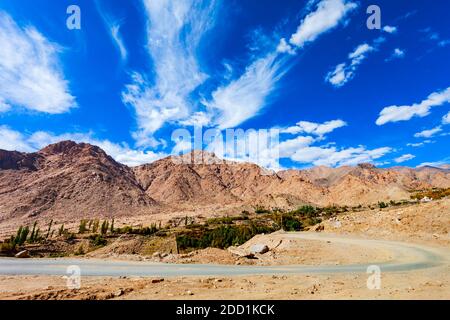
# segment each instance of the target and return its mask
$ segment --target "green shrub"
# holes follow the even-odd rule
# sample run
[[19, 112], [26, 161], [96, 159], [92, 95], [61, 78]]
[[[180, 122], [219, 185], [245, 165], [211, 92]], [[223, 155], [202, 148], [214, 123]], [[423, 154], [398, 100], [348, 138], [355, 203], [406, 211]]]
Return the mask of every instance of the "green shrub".
[[87, 225], [87, 220], [82, 220], [80, 221], [79, 230], [79, 234], [84, 234], [87, 230], [88, 232]]
[[258, 206], [255, 209], [255, 213], [258, 214], [263, 214], [270, 213], [271, 211], [262, 207]]
[[104, 246], [107, 244], [107, 240], [101, 235], [97, 234], [93, 235], [92, 234], [89, 238], [91, 241], [92, 245], [97, 246], [95, 247]]
[[241, 225], [237, 226], [223, 225], [213, 229], [201, 230], [192, 230], [192, 231], [179, 234], [176, 238], [177, 245], [179, 250], [207, 248], [208, 247], [212, 247], [224, 249], [233, 245], [239, 245], [244, 243], [249, 240], [257, 234], [274, 232], [276, 229], [265, 226], [258, 226], [251, 222], [249, 225]]
[[378, 205], [380, 209], [387, 208], [389, 205], [387, 203], [383, 202], [379, 202]]

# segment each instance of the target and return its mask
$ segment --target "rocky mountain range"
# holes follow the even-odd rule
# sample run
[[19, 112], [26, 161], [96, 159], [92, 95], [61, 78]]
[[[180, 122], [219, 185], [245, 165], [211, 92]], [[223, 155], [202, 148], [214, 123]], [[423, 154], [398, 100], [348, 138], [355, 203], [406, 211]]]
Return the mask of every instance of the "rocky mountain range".
[[[397, 167], [381, 169], [368, 164], [362, 164], [355, 167], [342, 167], [338, 168], [316, 167], [305, 170], [288, 170], [270, 174], [255, 164], [223, 161], [208, 153], [197, 151], [181, 157], [170, 157], [136, 167], [128, 167], [117, 162], [97, 146], [69, 141], [64, 141], [46, 147], [35, 153], [23, 153], [0, 150], [0, 222], [12, 219], [59, 216], [69, 217], [74, 219], [88, 215], [109, 217], [127, 215], [150, 214], [164, 208], [175, 208], [188, 204], [195, 207], [211, 205], [258, 205], [268, 207], [294, 207], [304, 203], [322, 206], [331, 204], [344, 205], [370, 204], [382, 201], [408, 199], [412, 190], [436, 187], [450, 187], [450, 168], [425, 167], [417, 168]], [[193, 163], [185, 160], [195, 158], [203, 161]]]

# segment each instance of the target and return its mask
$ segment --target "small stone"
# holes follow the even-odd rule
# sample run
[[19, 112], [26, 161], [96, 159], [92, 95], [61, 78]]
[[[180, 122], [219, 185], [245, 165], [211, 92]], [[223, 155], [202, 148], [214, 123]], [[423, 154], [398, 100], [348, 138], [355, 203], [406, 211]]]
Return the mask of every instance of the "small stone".
[[125, 292], [121, 289], [120, 289], [118, 290], [114, 293], [115, 298], [116, 297], [119, 297], [123, 295], [124, 293]]
[[163, 282], [164, 280], [164, 278], [161, 278], [157, 279], [152, 279], [151, 282], [152, 283], [154, 284]]
[[16, 258], [28, 258], [30, 257], [29, 252], [28, 250], [24, 250], [20, 252], [15, 255]]
[[269, 251], [269, 247], [267, 245], [263, 244], [254, 244], [250, 249], [251, 253], [254, 254], [263, 254], [268, 252]]
[[186, 294], [191, 296], [195, 294], [191, 291], [189, 290], [185, 292], [187, 293]]

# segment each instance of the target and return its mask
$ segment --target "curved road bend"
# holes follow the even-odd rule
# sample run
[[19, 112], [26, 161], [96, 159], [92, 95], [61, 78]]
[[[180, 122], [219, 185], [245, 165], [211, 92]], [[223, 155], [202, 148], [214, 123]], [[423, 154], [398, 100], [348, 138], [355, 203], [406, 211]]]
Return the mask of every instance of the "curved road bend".
[[277, 274], [282, 275], [286, 274], [337, 273], [365, 273], [369, 265], [378, 265], [383, 272], [409, 271], [430, 268], [450, 263], [450, 250], [440, 249], [414, 244], [390, 241], [361, 239], [327, 234], [309, 233], [286, 233], [284, 238], [291, 238], [344, 243], [362, 246], [368, 249], [379, 249], [392, 251], [393, 260], [385, 262], [370, 262], [366, 264], [332, 265], [313, 266], [309, 265], [273, 266], [248, 266], [226, 265], [192, 264], [170, 264], [146, 262], [121, 261], [90, 259], [28, 259], [0, 258], [0, 275], [46, 275], [59, 276], [66, 275], [67, 266], [74, 265], [80, 266], [82, 276], [109, 276], [113, 277], [126, 276], [162, 277], [179, 276], [227, 276]]

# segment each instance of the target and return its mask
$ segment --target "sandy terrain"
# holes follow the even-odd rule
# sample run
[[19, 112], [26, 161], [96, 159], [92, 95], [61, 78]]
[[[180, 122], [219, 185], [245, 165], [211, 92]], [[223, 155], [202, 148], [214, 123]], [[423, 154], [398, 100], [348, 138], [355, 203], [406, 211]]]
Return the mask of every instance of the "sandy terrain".
[[132, 278], [122, 279], [105, 277], [99, 278], [86, 277], [82, 279], [82, 286], [80, 290], [70, 290], [66, 288], [66, 280], [59, 277], [33, 276], [19, 277], [0, 276], [0, 299], [183, 299], [218, 299], [222, 300], [241, 299], [415, 299], [450, 299], [450, 267], [448, 266], [406, 273], [391, 273], [381, 274], [381, 290], [369, 290], [366, 285], [368, 274], [308, 275], [269, 276], [216, 277], [188, 277], [166, 278], [161, 283], [159, 278], [150, 279], [146, 278]]
[[[258, 236], [242, 246], [231, 250], [248, 250], [252, 244], [261, 243], [267, 244], [271, 251], [248, 263], [258, 265], [277, 265], [298, 264], [314, 266], [346, 266], [360, 263], [375, 264], [398, 259], [420, 264], [422, 260], [413, 257], [423, 248], [428, 248], [424, 255], [425, 259], [436, 260], [428, 252], [438, 252], [442, 255], [438, 265], [410, 271], [381, 271], [381, 290], [368, 290], [367, 285], [369, 274], [359, 271], [351, 271], [328, 273], [309, 273], [269, 275], [223, 276], [179, 276], [159, 278], [151, 277], [83, 277], [80, 290], [69, 290], [66, 286], [66, 280], [60, 276], [0, 276], [0, 299], [442, 299], [450, 299], [450, 276], [449, 231], [450, 199], [415, 206], [351, 213], [321, 224], [325, 228], [320, 232], [308, 232], [298, 237], [294, 234], [278, 233]], [[208, 249], [187, 255], [180, 256], [161, 262], [247, 264], [226, 250]], [[376, 241], [381, 245], [369, 246], [370, 239], [401, 240], [403, 244], [396, 248], [382, 245], [383, 241]], [[416, 251], [408, 252], [408, 247], [415, 247]], [[321, 237], [330, 241], [315, 241]]]

